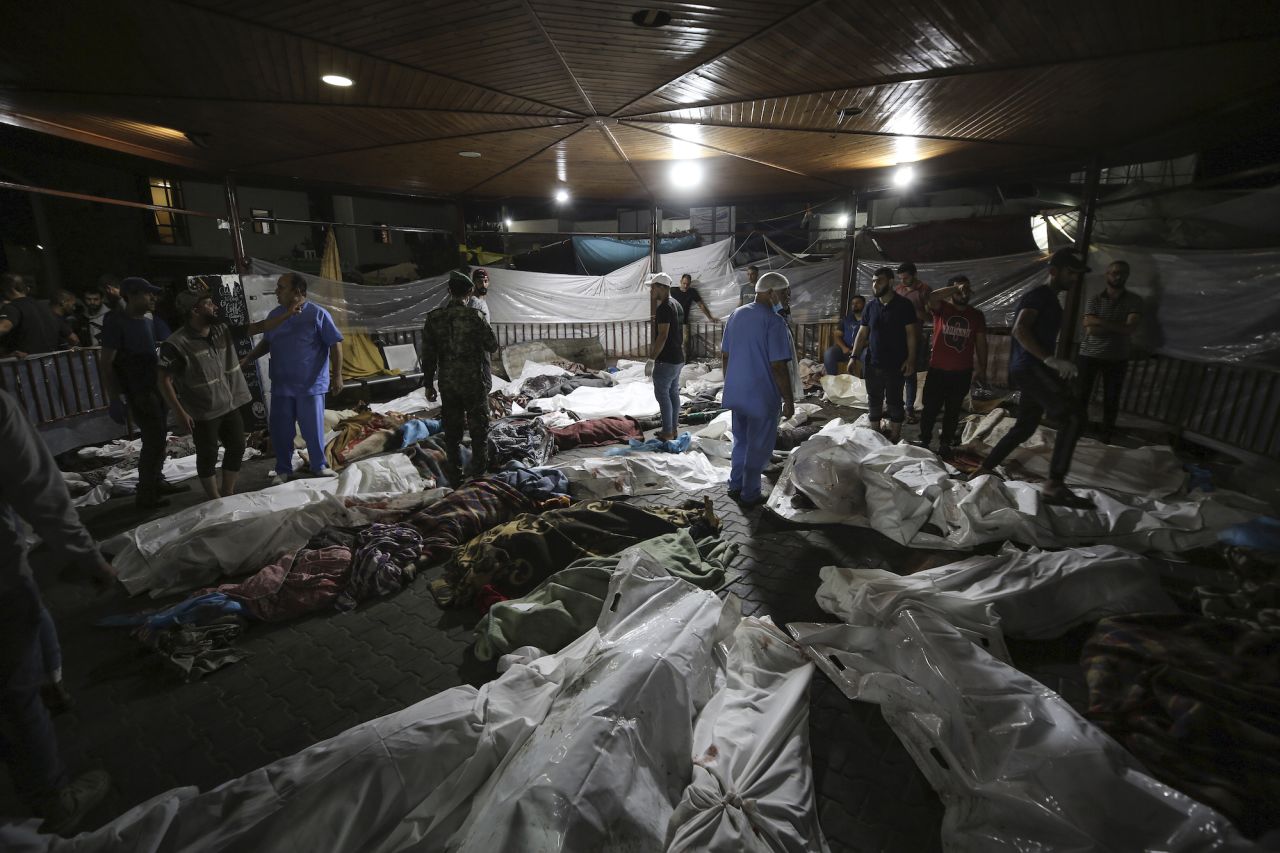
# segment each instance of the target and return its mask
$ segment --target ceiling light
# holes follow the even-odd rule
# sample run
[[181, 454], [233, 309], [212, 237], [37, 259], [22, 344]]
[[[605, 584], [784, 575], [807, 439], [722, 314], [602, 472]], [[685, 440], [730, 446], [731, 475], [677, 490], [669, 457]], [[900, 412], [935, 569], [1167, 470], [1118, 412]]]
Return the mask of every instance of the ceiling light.
[[473, 151], [459, 151], [458, 155], [465, 158], [479, 158], [482, 156], [481, 152]]
[[564, 188], [561, 188], [556, 190], [554, 197], [556, 202], [563, 204], [569, 200], [570, 196], [568, 190]]
[[895, 172], [893, 176], [893, 183], [898, 186], [903, 187], [907, 186], [913, 181], [915, 176], [913, 167], [909, 165], [900, 165]]
[[36, 244], [37, 251], [38, 250], [39, 250], [43, 251], [43, 246], [40, 244]]
[[631, 17], [632, 22], [637, 26], [644, 28], [658, 28], [668, 25], [671, 21], [671, 14], [663, 10], [643, 9], [633, 13]]
[[681, 161], [672, 165], [669, 178], [674, 186], [682, 188], [692, 188], [701, 183], [703, 172], [701, 165], [693, 162]]
[[842, 228], [847, 228], [849, 221], [849, 216], [846, 214], [842, 214], [838, 216], [837, 223], [837, 227]]
[[353, 80], [345, 76], [334, 74], [326, 74], [321, 78], [324, 83], [338, 87], [349, 87], [353, 85]]

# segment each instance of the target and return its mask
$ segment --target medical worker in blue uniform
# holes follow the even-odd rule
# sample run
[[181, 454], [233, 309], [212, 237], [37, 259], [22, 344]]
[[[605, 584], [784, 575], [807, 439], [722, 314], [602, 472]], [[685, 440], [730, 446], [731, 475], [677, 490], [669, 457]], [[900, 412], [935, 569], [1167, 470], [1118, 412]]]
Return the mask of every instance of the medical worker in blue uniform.
[[307, 300], [307, 282], [300, 274], [286, 273], [279, 278], [275, 293], [279, 305], [270, 312], [268, 319], [296, 309], [297, 314], [263, 335], [263, 339], [243, 361], [242, 365], [270, 351], [271, 397], [269, 427], [276, 458], [274, 485], [286, 481], [292, 473], [292, 459], [296, 423], [307, 445], [311, 476], [329, 476], [333, 472], [326, 467], [323, 439], [323, 421], [325, 392], [336, 394], [342, 390], [342, 336], [329, 313], [323, 308]]
[[794, 416], [793, 392], [789, 364], [795, 356], [787, 326], [777, 311], [781, 304], [781, 292], [789, 288], [789, 281], [779, 273], [769, 272], [759, 277], [755, 285], [756, 301], [736, 309], [726, 322], [722, 340], [722, 366], [725, 376], [722, 404], [732, 412], [733, 451], [729, 487], [729, 495], [747, 506], [762, 503], [761, 476], [775, 447], [780, 417]]

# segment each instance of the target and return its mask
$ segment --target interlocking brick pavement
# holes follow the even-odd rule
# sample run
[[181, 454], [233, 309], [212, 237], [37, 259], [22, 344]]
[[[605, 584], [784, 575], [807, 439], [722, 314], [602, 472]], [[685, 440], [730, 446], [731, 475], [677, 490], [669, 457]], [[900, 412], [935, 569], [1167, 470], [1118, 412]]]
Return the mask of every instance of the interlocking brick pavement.
[[[155, 607], [178, 599], [130, 600], [117, 591], [100, 598], [84, 586], [61, 584], [39, 551], [33, 560], [61, 634], [68, 687], [76, 700], [75, 710], [56, 721], [63, 751], [73, 769], [100, 767], [113, 774], [113, 791], [87, 823], [96, 825], [171, 787], [193, 785], [205, 790], [320, 740], [459, 684], [481, 684], [497, 675], [493, 664], [478, 662], [469, 652], [475, 612], [442, 612], [428, 593], [424, 578], [394, 598], [371, 602], [350, 613], [320, 613], [291, 624], [252, 627], [241, 642], [250, 657], [194, 683], [178, 683], [123, 632], [93, 628], [91, 622], [104, 614]], [[898, 850], [919, 853], [940, 849], [941, 804], [873, 705], [850, 702], [819, 672], [812, 686], [810, 729], [818, 807], [824, 829], [834, 851]], [[744, 511], [719, 486], [707, 491], [724, 525], [723, 535], [742, 546], [735, 570], [741, 575], [721, 593], [739, 596], [746, 614], [769, 615], [781, 626], [791, 621], [831, 621], [813, 601], [820, 567], [830, 564], [874, 566], [904, 573], [938, 561], [937, 555], [906, 549], [870, 530], [841, 527], [810, 528], [787, 525], [759, 507]], [[139, 523], [127, 498], [85, 510], [86, 523], [99, 539]], [[249, 490], [266, 485], [270, 461], [247, 462], [241, 481]], [[632, 498], [641, 505], [678, 505], [698, 493]], [[0, 813], [14, 814], [18, 808], [6, 777], [0, 776]], [[176, 500], [175, 509], [197, 502], [195, 491]], [[563, 455], [577, 458], [600, 453], [593, 448]]]

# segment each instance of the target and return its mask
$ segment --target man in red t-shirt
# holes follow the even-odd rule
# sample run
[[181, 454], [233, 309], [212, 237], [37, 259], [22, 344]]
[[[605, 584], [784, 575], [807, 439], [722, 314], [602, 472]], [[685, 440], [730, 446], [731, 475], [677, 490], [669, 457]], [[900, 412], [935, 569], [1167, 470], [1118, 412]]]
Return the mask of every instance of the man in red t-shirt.
[[956, 432], [963, 402], [973, 379], [985, 380], [987, 355], [984, 315], [968, 304], [973, 294], [967, 276], [957, 275], [950, 279], [947, 287], [932, 291], [928, 300], [928, 306], [933, 315], [932, 347], [923, 395], [919, 445], [928, 448], [939, 412], [944, 413], [938, 453], [946, 456], [957, 440]]

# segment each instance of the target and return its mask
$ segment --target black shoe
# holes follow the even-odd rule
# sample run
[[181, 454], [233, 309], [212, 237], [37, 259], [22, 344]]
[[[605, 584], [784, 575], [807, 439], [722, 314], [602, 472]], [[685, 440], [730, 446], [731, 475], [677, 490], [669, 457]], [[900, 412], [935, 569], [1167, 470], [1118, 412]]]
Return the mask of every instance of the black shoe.
[[51, 715], [58, 715], [68, 712], [72, 706], [72, 699], [62, 680], [42, 685], [40, 693], [42, 700]]
[[160, 495], [170, 495], [184, 493], [190, 491], [190, 484], [183, 484], [171, 483], [162, 479], [157, 486], [157, 493]]
[[740, 499], [741, 493], [741, 489], [729, 489], [727, 493], [730, 498], [736, 501]]

